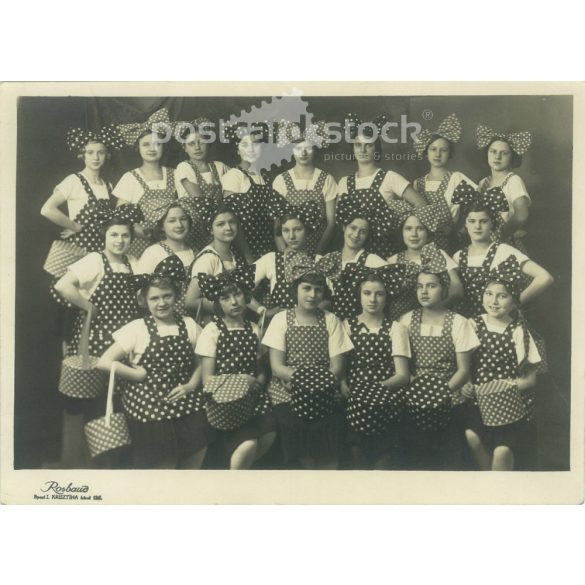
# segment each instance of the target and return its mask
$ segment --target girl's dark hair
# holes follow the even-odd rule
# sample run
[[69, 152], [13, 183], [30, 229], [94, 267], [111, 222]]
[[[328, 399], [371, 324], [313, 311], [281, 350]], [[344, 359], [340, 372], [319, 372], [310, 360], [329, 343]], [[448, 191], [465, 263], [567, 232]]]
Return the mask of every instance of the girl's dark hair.
[[509, 282], [503, 279], [499, 278], [489, 278], [483, 288], [482, 295], [490, 284], [499, 284], [505, 287], [506, 290], [512, 297], [516, 306], [515, 309], [520, 305], [520, 300], [519, 298], [520, 294], [520, 290]]
[[454, 143], [451, 141], [437, 134], [432, 134], [430, 139], [428, 143], [423, 152], [423, 157], [426, 159], [428, 155], [428, 149], [433, 143], [439, 139], [443, 139], [448, 143], [449, 149], [449, 159], [453, 158], [454, 154]]
[[364, 249], [368, 245], [371, 235], [371, 220], [360, 211], [356, 211], [348, 216], [343, 222], [342, 225], [343, 230], [356, 219], [360, 219], [366, 221], [368, 225], [368, 234], [364, 244]]
[[[251, 291], [237, 283], [229, 283], [221, 290], [220, 298], [225, 296], [239, 292], [243, 293], [246, 305], [250, 303], [252, 299], [252, 295]], [[221, 307], [220, 301], [214, 301], [214, 314], [218, 316], [223, 317], [224, 313]]]
[[485, 160], [488, 161], [488, 153], [491, 146], [494, 142], [498, 141], [503, 142], [508, 145], [511, 153], [511, 160], [510, 167], [514, 169], [520, 167], [522, 163], [522, 156], [518, 155], [512, 148], [508, 140], [502, 137], [494, 137], [489, 141], [488, 145], [484, 148], [485, 156]]
[[206, 227], [209, 232], [213, 231], [212, 230], [213, 224], [215, 220], [219, 215], [228, 213], [233, 215], [236, 220], [238, 224], [238, 230], [240, 226], [240, 220], [238, 215], [231, 207], [222, 204], [215, 208], [209, 216], [206, 222]]
[[168, 205], [167, 209], [162, 217], [157, 221], [155, 225], [153, 235], [156, 242], [164, 240], [166, 236], [164, 230], [164, 223], [171, 209], [179, 208], [184, 212], [188, 219], [189, 231], [191, 231], [192, 227], [192, 219], [190, 215], [183, 206], [180, 201], [175, 201]]
[[275, 229], [275, 235], [282, 237], [282, 227], [287, 221], [292, 220], [296, 220], [300, 221], [304, 228], [307, 233], [311, 233], [312, 229], [311, 227], [307, 225], [299, 213], [288, 212], [286, 213], [278, 219]]
[[308, 273], [294, 280], [291, 285], [290, 292], [295, 305], [298, 305], [298, 288], [300, 284], [307, 283], [316, 286], [322, 286], [324, 289], [324, 300], [329, 300], [332, 296], [324, 275], [319, 273]]
[[100, 235], [103, 245], [105, 245], [105, 238], [108, 231], [111, 227], [116, 226], [126, 226], [129, 230], [132, 242], [135, 234], [133, 221], [123, 218], [118, 218], [114, 216], [107, 220], [100, 228]]
[[451, 280], [447, 270], [442, 272], [438, 273], [429, 272], [424, 269], [420, 271], [416, 281], [418, 284], [418, 278], [422, 274], [427, 275], [436, 276], [441, 286], [442, 299], [446, 299], [448, 297]]
[[154, 274], [147, 277], [141, 285], [138, 295], [140, 305], [147, 308], [147, 298], [149, 290], [153, 287], [164, 289], [169, 289], [173, 291], [175, 296], [175, 301], [180, 294], [180, 288], [174, 280], [167, 276], [157, 275]]
[[410, 214], [405, 216], [399, 227], [399, 232], [400, 236], [397, 243], [401, 251], [408, 249], [404, 240], [403, 231], [406, 221], [412, 217], [417, 217], [417, 218], [426, 231], [428, 235], [428, 239], [427, 243], [432, 242], [435, 237], [435, 233], [428, 228], [415, 214]]
[[358, 286], [355, 290], [355, 297], [358, 307], [361, 307], [361, 295], [362, 289], [364, 284], [368, 282], [376, 282], [382, 284], [383, 287], [386, 294], [386, 300], [384, 308], [384, 314], [386, 314], [389, 308], [389, 297], [386, 290], [384, 282], [380, 275], [374, 272], [371, 272], [364, 277], [360, 282]]
[[488, 215], [492, 224], [492, 229], [496, 228], [498, 220], [495, 212], [489, 207], [482, 202], [480, 201], [465, 207], [463, 213], [463, 220], [465, 221], [470, 213], [475, 212], [479, 213], [484, 212]]

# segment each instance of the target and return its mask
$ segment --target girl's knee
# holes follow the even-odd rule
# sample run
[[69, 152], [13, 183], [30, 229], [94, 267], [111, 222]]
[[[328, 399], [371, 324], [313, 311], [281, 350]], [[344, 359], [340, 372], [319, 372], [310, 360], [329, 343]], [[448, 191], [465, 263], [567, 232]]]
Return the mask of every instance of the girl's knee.
[[472, 447], [479, 444], [480, 443], [480, 439], [476, 432], [470, 429], [466, 429], [465, 432], [465, 436], [468, 443]]

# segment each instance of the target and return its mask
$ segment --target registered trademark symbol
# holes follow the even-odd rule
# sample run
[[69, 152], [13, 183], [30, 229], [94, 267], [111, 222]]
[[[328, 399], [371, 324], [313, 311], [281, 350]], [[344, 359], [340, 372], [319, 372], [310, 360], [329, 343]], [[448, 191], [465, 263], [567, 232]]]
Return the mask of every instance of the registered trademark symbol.
[[422, 115], [423, 119], [428, 121], [432, 119], [434, 115], [431, 109], [426, 109], [424, 111], [423, 109]]

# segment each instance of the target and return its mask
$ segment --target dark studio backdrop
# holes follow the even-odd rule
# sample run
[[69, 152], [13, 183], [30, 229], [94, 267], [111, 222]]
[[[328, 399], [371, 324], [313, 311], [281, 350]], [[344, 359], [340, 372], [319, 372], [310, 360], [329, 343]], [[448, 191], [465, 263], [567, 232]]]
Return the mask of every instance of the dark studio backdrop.
[[[463, 125], [463, 136], [451, 160], [450, 169], [461, 171], [477, 182], [490, 172], [482, 150], [478, 152], [473, 139], [476, 126], [481, 123], [495, 129], [530, 130], [534, 141], [518, 172], [525, 182], [533, 202], [525, 241], [531, 258], [545, 267], [556, 277], [554, 287], [531, 307], [532, 322], [546, 339], [551, 373], [542, 377], [538, 409], [540, 466], [546, 470], [561, 470], [569, 468], [569, 419], [571, 340], [571, 228], [573, 104], [570, 96], [423, 96], [415, 97], [308, 97], [308, 111], [318, 120], [342, 122], [347, 112], [353, 112], [367, 122], [383, 112], [398, 123], [402, 115], [433, 130], [449, 113], [456, 113]], [[56, 326], [56, 306], [48, 295], [49, 276], [41, 269], [50, 246], [61, 230], [40, 216], [41, 206], [64, 177], [83, 168], [81, 162], [65, 148], [65, 136], [69, 127], [97, 128], [110, 123], [141, 122], [162, 106], [168, 109], [172, 120], [190, 120], [204, 115], [214, 121], [237, 115], [250, 106], [260, 107], [265, 98], [245, 97], [141, 98], [29, 97], [18, 99], [16, 223], [16, 293], [14, 463], [16, 469], [33, 469], [59, 457], [61, 409], [57, 387], [61, 357], [61, 349]], [[427, 172], [428, 164], [415, 158], [411, 142], [404, 144], [384, 144], [383, 167], [395, 171], [412, 181]], [[319, 165], [338, 179], [354, 171], [356, 164], [348, 160], [335, 160], [332, 155], [350, 154], [346, 145], [338, 144], [326, 151]], [[139, 156], [129, 149], [113, 154], [103, 173], [114, 185], [124, 172], [140, 165]], [[231, 165], [236, 165], [235, 151], [228, 145], [214, 145], [211, 157]], [[185, 157], [179, 145], [172, 140], [165, 164], [174, 167]], [[271, 169], [270, 179], [293, 164]]]

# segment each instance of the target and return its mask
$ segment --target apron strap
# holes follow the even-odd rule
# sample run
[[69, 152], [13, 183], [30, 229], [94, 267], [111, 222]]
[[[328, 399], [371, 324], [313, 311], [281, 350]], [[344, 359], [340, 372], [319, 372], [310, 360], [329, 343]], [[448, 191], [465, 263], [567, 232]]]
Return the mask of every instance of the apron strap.
[[292, 171], [290, 170], [283, 173], [283, 179], [285, 183], [285, 185], [287, 189], [287, 193], [295, 190], [294, 184], [292, 176]]

